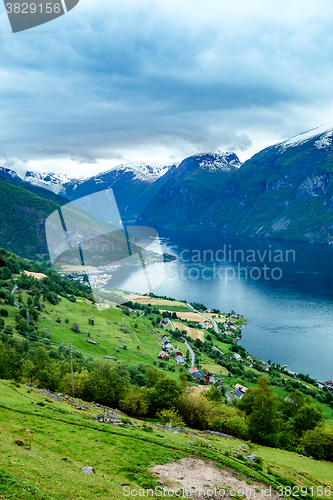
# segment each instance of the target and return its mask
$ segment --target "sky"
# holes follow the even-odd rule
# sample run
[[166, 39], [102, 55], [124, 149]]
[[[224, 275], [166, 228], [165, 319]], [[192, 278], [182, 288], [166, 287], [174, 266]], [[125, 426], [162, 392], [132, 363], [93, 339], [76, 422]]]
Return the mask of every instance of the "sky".
[[65, 15], [45, 25], [13, 35], [3, 4], [0, 5], [0, 165], [18, 171], [21, 175], [27, 170], [62, 172], [74, 177], [92, 175], [128, 161], [154, 162], [167, 165], [199, 152], [233, 151], [244, 161], [263, 148], [332, 120], [333, 112], [333, 2], [324, 0], [234, 0], [230, 3], [223, 0], [117, 0], [80, 0], [79, 4]]

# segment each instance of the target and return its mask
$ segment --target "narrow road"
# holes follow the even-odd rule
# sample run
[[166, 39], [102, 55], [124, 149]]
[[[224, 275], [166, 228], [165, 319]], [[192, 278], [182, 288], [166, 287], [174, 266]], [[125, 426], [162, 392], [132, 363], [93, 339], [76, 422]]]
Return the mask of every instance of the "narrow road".
[[172, 328], [173, 331], [175, 331], [175, 328], [173, 324], [170, 320], [169, 318], [166, 318], [168, 322], [168, 324], [170, 324]]
[[191, 357], [191, 367], [194, 367], [195, 365], [195, 354], [193, 350], [189, 344], [185, 339], [184, 342], [186, 346], [190, 353]]
[[202, 313], [198, 311], [193, 307], [189, 304], [187, 303], [186, 305], [192, 309], [193, 311], [206, 318], [213, 324], [214, 330], [217, 333], [219, 333], [218, 327], [216, 322], [215, 321], [215, 320], [208, 316], [203, 313]]
[[[15, 286], [14, 285], [12, 292], [11, 290], [11, 295], [13, 295], [16, 290], [18, 287], [18, 286], [16, 283]], [[15, 301], [14, 304], [16, 307], [20, 307], [19, 306]]]
[[223, 355], [225, 354], [216, 347], [217, 346], [212, 346], [212, 349], [217, 351], [221, 354]]

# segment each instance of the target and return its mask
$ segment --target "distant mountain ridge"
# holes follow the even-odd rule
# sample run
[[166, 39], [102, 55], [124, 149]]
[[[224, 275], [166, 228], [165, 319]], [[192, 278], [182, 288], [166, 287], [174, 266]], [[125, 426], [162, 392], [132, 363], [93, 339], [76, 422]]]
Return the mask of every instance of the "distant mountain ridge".
[[[0, 178], [50, 200], [62, 204], [101, 190], [112, 188], [123, 220], [141, 225], [181, 230], [196, 229], [252, 236], [325, 243], [333, 243], [333, 122], [321, 126], [268, 147], [259, 152], [242, 164], [235, 153], [200, 153], [186, 158], [179, 164], [159, 166], [136, 162], [119, 165], [97, 175], [84, 179], [75, 179], [57, 174], [40, 174], [29, 171], [23, 180], [11, 169], [0, 168]], [[44, 187], [50, 190], [48, 195]], [[60, 197], [50, 191], [59, 193]]]
[[157, 227], [166, 227], [172, 229], [189, 229], [199, 225], [202, 214], [209, 210], [211, 205], [221, 194], [221, 190], [228, 177], [240, 168], [241, 162], [234, 153], [203, 153], [191, 156], [182, 161], [178, 168], [173, 170], [158, 192], [142, 212], [138, 219], [138, 224], [151, 225]]
[[296, 136], [264, 149], [245, 162], [240, 169], [227, 179], [224, 185], [222, 194], [202, 216], [199, 222], [209, 229], [252, 236], [325, 243], [333, 241], [333, 124], [329, 123], [310, 131]]

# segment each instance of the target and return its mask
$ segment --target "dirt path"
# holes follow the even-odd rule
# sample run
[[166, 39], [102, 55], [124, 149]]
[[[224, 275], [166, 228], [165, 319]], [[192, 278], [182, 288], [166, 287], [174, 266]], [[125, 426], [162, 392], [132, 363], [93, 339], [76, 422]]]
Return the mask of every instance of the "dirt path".
[[212, 463], [207, 463], [202, 460], [189, 458], [184, 458], [180, 462], [154, 466], [151, 471], [157, 474], [164, 487], [168, 490], [179, 491], [184, 489], [184, 497], [194, 500], [204, 499], [219, 500], [222, 498], [233, 498], [237, 495], [244, 498], [261, 500], [267, 497], [271, 500], [277, 500], [280, 498], [273, 490], [269, 491], [269, 486], [255, 482], [250, 485], [239, 479], [229, 471], [219, 468]]

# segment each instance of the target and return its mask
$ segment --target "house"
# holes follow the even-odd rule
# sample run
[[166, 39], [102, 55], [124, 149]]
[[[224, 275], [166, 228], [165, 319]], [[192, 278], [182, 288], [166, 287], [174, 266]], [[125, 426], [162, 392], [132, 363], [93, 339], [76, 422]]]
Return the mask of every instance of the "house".
[[177, 364], [182, 363], [184, 363], [185, 359], [183, 355], [180, 356], [178, 355], [177, 354], [175, 360]]
[[235, 389], [243, 393], [244, 393], [249, 389], [247, 388], [246, 387], [241, 385], [242, 384], [237, 383], [235, 386]]
[[162, 349], [168, 351], [172, 349], [173, 348], [172, 344], [168, 341], [167, 341], [162, 345]]
[[240, 360], [241, 358], [241, 356], [239, 354], [235, 352], [233, 355], [233, 358], [237, 360]]
[[234, 396], [240, 399], [243, 397], [243, 392], [237, 390], [234, 394]]
[[169, 340], [169, 336], [165, 334], [162, 336], [162, 340], [167, 341]]
[[176, 356], [183, 356], [182, 352], [180, 350], [176, 350], [175, 353]]
[[166, 328], [168, 324], [168, 321], [165, 319], [164, 319], [160, 322], [159, 327], [160, 325], [163, 329], [167, 329]]
[[159, 359], [165, 360], [169, 360], [169, 356], [166, 352], [162, 351], [161, 350], [158, 356]]
[[197, 371], [193, 372], [193, 376], [197, 379], [199, 380], [204, 379], [208, 384], [209, 382], [209, 377], [208, 377], [203, 373], [199, 370], [195, 370]]

